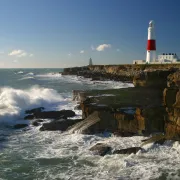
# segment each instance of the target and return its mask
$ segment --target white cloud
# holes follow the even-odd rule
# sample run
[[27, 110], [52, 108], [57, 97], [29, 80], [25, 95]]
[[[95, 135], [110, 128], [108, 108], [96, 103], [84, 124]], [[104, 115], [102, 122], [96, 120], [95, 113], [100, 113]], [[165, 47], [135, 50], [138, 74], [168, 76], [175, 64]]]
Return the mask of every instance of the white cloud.
[[26, 52], [22, 52], [22, 53], [16, 56], [20, 57], [24, 57], [28, 55], [27, 54]]
[[83, 50], [81, 50], [80, 53], [82, 54], [86, 51]]
[[98, 46], [97, 46], [96, 50], [99, 51], [103, 51], [107, 48], [111, 48], [111, 44], [102, 44]]
[[91, 46], [91, 50], [95, 50], [95, 48], [92, 44]]
[[14, 50], [8, 54], [9, 56], [22, 57], [28, 56], [27, 55], [27, 53], [23, 50]]
[[17, 63], [19, 61], [17, 60], [13, 60], [14, 63]]
[[30, 54], [23, 50], [22, 50], [18, 49], [20, 50], [15, 50], [11, 51], [8, 55], [10, 56], [19, 57], [19, 58], [28, 56], [31, 57], [34, 55], [32, 54]]
[[4, 67], [5, 65], [5, 63], [4, 62], [0, 62], [0, 67]]

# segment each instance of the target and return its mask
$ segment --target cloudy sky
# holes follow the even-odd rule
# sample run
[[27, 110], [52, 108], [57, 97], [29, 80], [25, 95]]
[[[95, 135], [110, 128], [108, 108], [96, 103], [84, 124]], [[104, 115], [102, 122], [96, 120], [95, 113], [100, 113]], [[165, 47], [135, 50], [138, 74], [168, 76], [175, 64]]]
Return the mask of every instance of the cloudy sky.
[[66, 67], [87, 65], [90, 57], [92, 58], [94, 64], [114, 64], [131, 63], [135, 59], [145, 59], [147, 32], [148, 24], [151, 19], [155, 21], [157, 44], [157, 53], [168, 52], [166, 53], [175, 52], [180, 56], [180, 33], [179, 13], [180, 1], [178, 0], [114, 0], [0, 0], [0, 68], [30, 68], [35, 67], [39, 68], [48, 67]]

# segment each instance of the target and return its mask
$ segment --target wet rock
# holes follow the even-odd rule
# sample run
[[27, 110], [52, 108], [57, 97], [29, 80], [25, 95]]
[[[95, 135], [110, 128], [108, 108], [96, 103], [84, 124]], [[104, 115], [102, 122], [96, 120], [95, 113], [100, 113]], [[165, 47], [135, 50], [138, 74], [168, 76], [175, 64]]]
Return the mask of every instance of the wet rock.
[[40, 108], [35, 108], [30, 110], [26, 110], [25, 113], [26, 114], [33, 114], [39, 112], [41, 112], [46, 108], [42, 107], [38, 107]]
[[115, 136], [126, 137], [131, 137], [137, 134], [130, 132], [122, 132], [124, 131], [120, 132], [122, 131], [118, 131], [113, 133]]
[[14, 125], [15, 130], [16, 129], [19, 129], [24, 128], [28, 126], [28, 124], [18, 124]]
[[34, 115], [28, 115], [24, 117], [24, 120], [31, 120], [35, 118]]
[[73, 117], [75, 116], [75, 112], [71, 110], [63, 110], [59, 111], [47, 111], [34, 113], [34, 117], [36, 118], [47, 119], [57, 119], [61, 118], [65, 119], [63, 118]]
[[75, 110], [81, 110], [81, 108], [80, 104], [79, 104], [75, 106], [74, 109]]
[[98, 113], [100, 112], [95, 111], [84, 120], [76, 124], [68, 129], [69, 131], [69, 133], [73, 133], [90, 134], [103, 133], [105, 131], [109, 132], [113, 132], [117, 130], [118, 126], [117, 125], [117, 121], [113, 118], [112, 114], [111, 114], [104, 112]]
[[69, 117], [73, 117], [75, 116], [75, 112], [71, 110], [62, 110], [60, 111], [48, 111], [40, 112], [36, 112], [32, 115], [28, 115], [23, 118], [26, 119], [30, 119], [28, 120], [35, 119], [58, 119], [62, 118], [65, 119]]
[[142, 149], [141, 147], [131, 147], [129, 148], [117, 150], [114, 151], [113, 154], [129, 154], [133, 153], [136, 154], [139, 150], [143, 150]]
[[97, 143], [97, 144], [90, 148], [89, 150], [93, 152], [93, 154], [103, 156], [110, 152], [111, 151], [111, 147], [106, 144], [101, 143]]
[[41, 121], [42, 122], [44, 121], [42, 120], [36, 120], [32, 122], [32, 125], [35, 126], [39, 126]]
[[143, 143], [142, 143], [141, 147], [145, 145], [150, 143], [159, 144], [161, 145], [164, 144], [164, 143], [167, 139], [166, 135], [162, 134], [157, 134], [159, 135], [155, 135], [150, 138], [142, 140]]
[[38, 130], [43, 131], [54, 131], [58, 130], [63, 131], [67, 130], [69, 127], [81, 121], [82, 121], [82, 119], [72, 120], [68, 120], [60, 119], [62, 120], [58, 120], [47, 123], [44, 123], [40, 129]]
[[85, 99], [84, 96], [84, 91], [80, 90], [73, 90], [72, 95], [73, 93], [73, 101], [81, 101]]
[[35, 121], [31, 124], [34, 126], [39, 126], [40, 124], [36, 121]]

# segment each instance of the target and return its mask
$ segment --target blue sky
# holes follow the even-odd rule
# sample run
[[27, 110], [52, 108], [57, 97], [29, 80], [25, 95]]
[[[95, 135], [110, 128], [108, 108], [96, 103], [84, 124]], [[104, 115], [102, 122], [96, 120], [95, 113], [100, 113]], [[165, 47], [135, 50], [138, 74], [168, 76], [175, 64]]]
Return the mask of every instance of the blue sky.
[[180, 1], [178, 0], [114, 0], [0, 0], [0, 68], [14, 68], [18, 67], [23, 68], [29, 68], [36, 67], [40, 68], [47, 67], [66, 67], [87, 65], [91, 56], [94, 64], [116, 64], [131, 63], [135, 59], [145, 59], [146, 53], [147, 30], [149, 21], [154, 19], [156, 31], [157, 53], [168, 52], [176, 52], [180, 57], [180, 17], [179, 13]]

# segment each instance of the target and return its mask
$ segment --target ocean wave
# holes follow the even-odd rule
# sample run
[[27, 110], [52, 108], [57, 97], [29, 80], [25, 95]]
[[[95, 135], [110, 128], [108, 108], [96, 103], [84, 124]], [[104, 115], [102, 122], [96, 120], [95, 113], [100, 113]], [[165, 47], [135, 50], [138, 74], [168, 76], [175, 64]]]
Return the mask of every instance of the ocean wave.
[[61, 77], [65, 79], [64, 80], [70, 83], [76, 83], [81, 84], [90, 85], [94, 87], [94, 86], [98, 88], [99, 85], [99, 89], [117, 89], [122, 88], [133, 87], [135, 86], [131, 83], [126, 83], [119, 81], [105, 80], [107, 81], [92, 81], [92, 79], [90, 78], [85, 78], [81, 76], [71, 75], [65, 75], [67, 76], [63, 76]]
[[61, 77], [61, 74], [59, 73], [49, 73], [45, 74], [39, 74], [35, 76], [38, 77], [43, 78], [47, 78], [50, 79], [48, 78], [52, 79]]
[[20, 71], [15, 74], [23, 74], [25, 72], [22, 71]]
[[18, 80], [34, 80], [35, 78], [31, 76], [26, 76], [28, 77], [24, 77]]
[[32, 72], [30, 72], [25, 75], [27, 76], [34, 76], [34, 73]]
[[[92, 154], [88, 149], [98, 143], [104, 143], [110, 146], [114, 149], [120, 149], [139, 146], [141, 145], [141, 140], [145, 138], [141, 136], [127, 137], [111, 137], [105, 138], [101, 136], [91, 135], [73, 134], [61, 133], [57, 131], [53, 132], [51, 131], [41, 132], [37, 129], [31, 129], [31, 130], [19, 135], [15, 140], [13, 135], [10, 141], [17, 148], [14, 150], [12, 149], [11, 153], [17, 153], [17, 149], [24, 155], [23, 160], [33, 161], [36, 170], [37, 170], [35, 176], [42, 179], [55, 179], [60, 177], [64, 179], [101, 179], [106, 180], [110, 179], [114, 180], [119, 179], [141, 179], [145, 180], [152, 179], [164, 179], [165, 176], [169, 177], [168, 179], [179, 179], [179, 161], [180, 163], [179, 152], [180, 146], [179, 142], [172, 143], [171, 145], [167, 145], [159, 146], [161, 145], [154, 146], [147, 150], [146, 152], [140, 151], [136, 154], [124, 155], [120, 154], [114, 155], [107, 155], [103, 157]], [[27, 148], [31, 149], [32, 152], [37, 152], [32, 155], [32, 153], [27, 153]], [[19, 141], [23, 142], [19, 147]], [[13, 161], [12, 166], [16, 165]], [[30, 146], [27, 146], [28, 142]], [[55, 165], [56, 169], [53, 169]]]
[[15, 120], [20, 119], [24, 116], [24, 110], [29, 109], [42, 106], [48, 109], [62, 108], [62, 106], [67, 104], [68, 103], [68, 99], [63, 98], [58, 92], [53, 89], [44, 88], [35, 86], [31, 88], [26, 90], [24, 90], [16, 89], [8, 87], [2, 88], [0, 90], [0, 122], [8, 122], [9, 119], [11, 123], [11, 119]]

